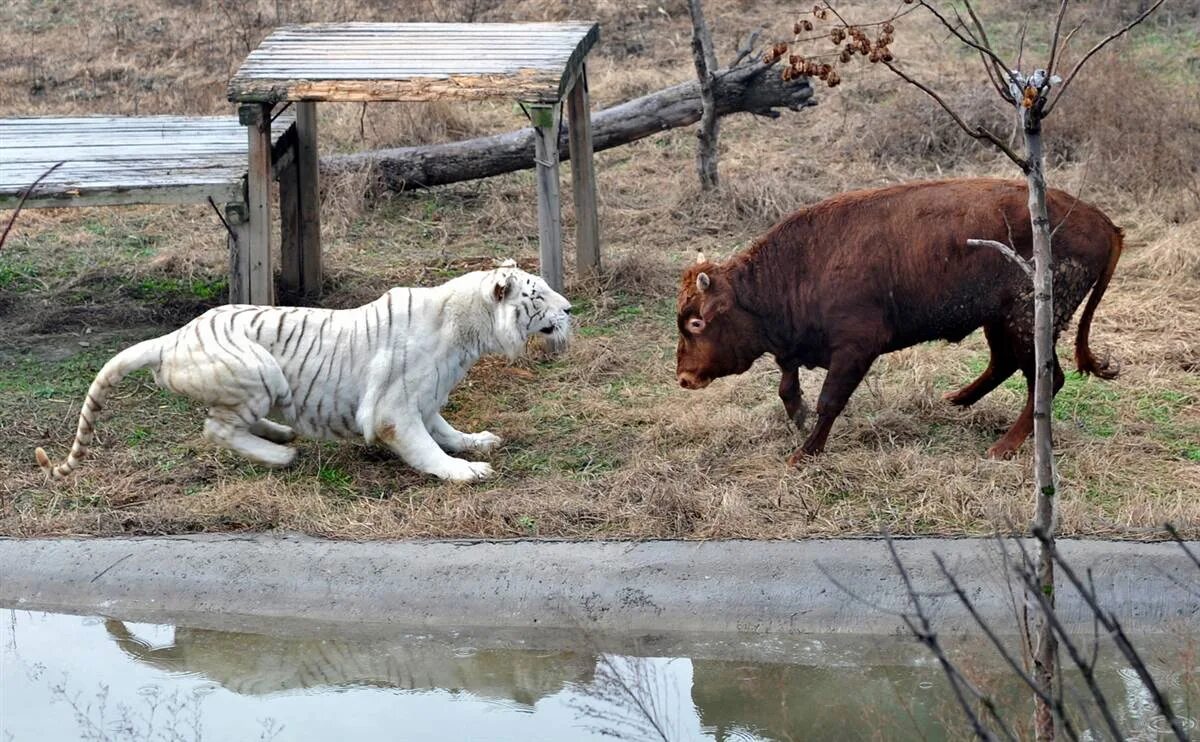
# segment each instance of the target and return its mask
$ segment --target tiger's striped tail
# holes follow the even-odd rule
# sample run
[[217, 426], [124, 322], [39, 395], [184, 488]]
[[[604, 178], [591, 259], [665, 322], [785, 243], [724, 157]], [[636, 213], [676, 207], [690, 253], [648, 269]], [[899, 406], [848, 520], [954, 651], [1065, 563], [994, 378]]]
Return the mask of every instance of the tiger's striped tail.
[[88, 389], [80, 414], [75, 438], [68, 457], [60, 464], [55, 467], [42, 447], [35, 448], [35, 456], [40, 467], [56, 478], [64, 478], [71, 474], [85, 456], [93, 439], [95, 422], [111, 390], [129, 373], [154, 364], [158, 361], [159, 353], [163, 338], [155, 338], [137, 344], [119, 353], [106, 363]]

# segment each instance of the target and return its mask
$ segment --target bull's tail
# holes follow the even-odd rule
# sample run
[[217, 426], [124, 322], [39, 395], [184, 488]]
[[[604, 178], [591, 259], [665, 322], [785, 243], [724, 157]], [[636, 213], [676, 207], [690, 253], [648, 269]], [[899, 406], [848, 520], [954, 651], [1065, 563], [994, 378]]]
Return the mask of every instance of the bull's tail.
[[156, 338], [139, 343], [119, 353], [106, 363], [90, 386], [81, 410], [75, 438], [69, 454], [64, 462], [55, 467], [42, 447], [35, 448], [35, 456], [40, 467], [57, 478], [67, 477], [78, 465], [80, 460], [86, 456], [88, 447], [93, 439], [95, 421], [111, 390], [129, 373], [156, 363], [158, 359], [162, 338]]
[[1103, 296], [1120, 258], [1123, 248], [1123, 237], [1120, 229], [1116, 228], [1111, 243], [1109, 259], [1106, 267], [1093, 286], [1089, 298], [1081, 315], [1076, 335], [1075, 358], [1078, 371], [1085, 374], [1091, 374], [1104, 379], [1112, 379], [1117, 376], [1119, 368], [1112, 366], [1107, 359], [1103, 362], [1097, 361], [1089, 346], [1089, 336], [1091, 324], [1096, 308]]

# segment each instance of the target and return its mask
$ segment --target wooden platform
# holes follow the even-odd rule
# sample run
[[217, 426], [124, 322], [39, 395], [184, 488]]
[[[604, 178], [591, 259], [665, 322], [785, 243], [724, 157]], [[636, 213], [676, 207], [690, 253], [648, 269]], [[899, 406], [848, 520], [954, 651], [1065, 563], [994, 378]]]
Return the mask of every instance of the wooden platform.
[[[24, 201], [25, 208], [203, 203], [211, 199], [229, 227], [230, 303], [273, 304], [272, 276], [268, 242], [251, 240], [246, 192], [249, 143], [245, 127], [233, 116], [197, 117], [157, 116], [117, 117], [14, 118], [0, 119], [0, 208], [16, 207], [26, 189], [55, 164], [61, 163]], [[294, 159], [295, 113], [287, 110], [277, 117], [266, 155], [268, 171], [272, 162]], [[224, 229], [213, 215], [214, 235]]]
[[[210, 196], [217, 204], [242, 203], [248, 146], [245, 128], [232, 116], [194, 117], [158, 116], [120, 117], [10, 118], [0, 119], [0, 208], [15, 206], [23, 190], [58, 161], [65, 163], [41, 183], [24, 205], [28, 207], [101, 206], [132, 204], [165, 204], [204, 203]], [[283, 133], [295, 118], [289, 114], [286, 120], [277, 121], [277, 131]]]
[[585, 58], [599, 37], [599, 26], [590, 22], [560, 23], [345, 23], [286, 26], [273, 31], [246, 59], [227, 87], [249, 139], [247, 194], [250, 245], [270, 244], [271, 220], [269, 151], [273, 116], [282, 104], [296, 111], [294, 159], [280, 171], [281, 297], [312, 300], [321, 294], [323, 279], [320, 239], [317, 104], [323, 102], [470, 100], [499, 97], [519, 102], [534, 129], [541, 274], [553, 289], [561, 290], [564, 282], [559, 184], [559, 128], [566, 106], [576, 211], [577, 261], [580, 272], [597, 270], [601, 262]]
[[274, 31], [248, 56], [229, 84], [229, 98], [237, 102], [324, 101], [398, 101], [465, 100], [501, 97], [552, 104], [562, 99], [572, 85], [572, 75], [600, 35], [597, 24], [581, 23], [504, 23], [470, 24], [417, 23], [346, 23], [285, 26]]

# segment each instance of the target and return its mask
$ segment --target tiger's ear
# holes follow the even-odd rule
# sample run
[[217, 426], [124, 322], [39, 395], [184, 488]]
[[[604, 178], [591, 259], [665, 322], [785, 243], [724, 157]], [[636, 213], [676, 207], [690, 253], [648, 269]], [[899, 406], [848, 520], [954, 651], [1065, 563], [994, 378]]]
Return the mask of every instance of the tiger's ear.
[[509, 274], [499, 277], [503, 279], [498, 281], [493, 287], [493, 297], [497, 303], [503, 302], [515, 289], [516, 280], [513, 275]]

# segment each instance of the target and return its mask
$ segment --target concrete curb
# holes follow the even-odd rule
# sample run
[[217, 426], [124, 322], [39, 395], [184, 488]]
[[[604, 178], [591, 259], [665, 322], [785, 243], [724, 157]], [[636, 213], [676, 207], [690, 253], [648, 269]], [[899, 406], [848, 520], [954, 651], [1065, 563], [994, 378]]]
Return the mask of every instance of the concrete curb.
[[[625, 632], [902, 633], [898, 618], [865, 603], [895, 611], [909, 607], [884, 543], [866, 538], [791, 542], [733, 541], [686, 542], [426, 541], [352, 543], [279, 535], [207, 536], [113, 539], [0, 540], [0, 606], [143, 619], [208, 614], [264, 619], [346, 622], [404, 627], [460, 627], [576, 629]], [[1081, 575], [1090, 567], [1099, 596], [1131, 634], [1200, 633], [1200, 573], [1175, 544], [1063, 540], [1059, 548]], [[1013, 634], [1017, 622], [998, 543], [983, 539], [904, 539], [896, 542], [918, 590], [931, 593], [927, 606], [940, 632], [975, 632], [974, 623], [948, 590], [931, 556], [939, 552], [973, 599], [981, 615], [1003, 633]], [[1059, 616], [1077, 632], [1091, 632], [1091, 618], [1073, 588], [1059, 586]], [[857, 601], [830, 582], [829, 575], [862, 599]]]

